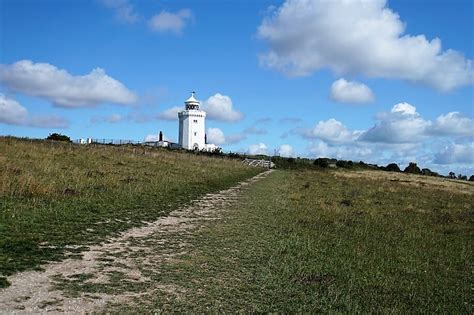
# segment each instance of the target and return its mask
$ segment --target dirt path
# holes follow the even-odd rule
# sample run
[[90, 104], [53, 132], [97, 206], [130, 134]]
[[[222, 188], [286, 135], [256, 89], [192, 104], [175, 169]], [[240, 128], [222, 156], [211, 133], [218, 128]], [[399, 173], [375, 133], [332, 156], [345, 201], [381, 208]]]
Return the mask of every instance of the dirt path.
[[183, 289], [172, 285], [162, 285], [157, 281], [158, 269], [163, 270], [162, 265], [188, 252], [186, 236], [204, 226], [206, 221], [218, 219], [222, 209], [238, 200], [243, 190], [247, 189], [249, 185], [268, 175], [272, 170], [262, 173], [231, 188], [213, 194], [209, 194], [185, 207], [174, 211], [167, 216], [145, 226], [128, 230], [119, 237], [110, 239], [103, 243], [89, 248], [83, 255], [82, 259], [70, 259], [41, 266], [45, 271], [32, 271], [19, 273], [8, 278], [12, 285], [5, 289], [0, 290], [0, 313], [38, 313], [53, 312], [86, 313], [103, 308], [109, 303], [124, 303], [141, 295], [162, 292], [179, 294]]

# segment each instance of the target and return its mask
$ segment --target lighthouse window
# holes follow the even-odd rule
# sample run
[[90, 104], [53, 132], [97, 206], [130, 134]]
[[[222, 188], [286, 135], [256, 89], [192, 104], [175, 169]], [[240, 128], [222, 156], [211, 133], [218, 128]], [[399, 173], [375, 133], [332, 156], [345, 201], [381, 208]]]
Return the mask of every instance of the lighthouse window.
[[195, 120], [194, 119], [194, 123], [197, 123], [199, 121]]
[[194, 136], [197, 136], [197, 132], [194, 132]]

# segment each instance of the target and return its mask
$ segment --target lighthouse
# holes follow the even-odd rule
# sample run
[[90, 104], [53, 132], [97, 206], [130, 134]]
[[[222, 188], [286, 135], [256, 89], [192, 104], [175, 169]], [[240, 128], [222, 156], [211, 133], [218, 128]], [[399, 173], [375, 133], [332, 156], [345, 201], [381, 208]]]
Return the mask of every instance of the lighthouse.
[[203, 150], [207, 149], [206, 143], [205, 124], [206, 112], [201, 110], [200, 109], [200, 102], [195, 97], [195, 92], [192, 92], [190, 97], [185, 102], [185, 110], [178, 112], [179, 124], [179, 146], [184, 149], [193, 150]]

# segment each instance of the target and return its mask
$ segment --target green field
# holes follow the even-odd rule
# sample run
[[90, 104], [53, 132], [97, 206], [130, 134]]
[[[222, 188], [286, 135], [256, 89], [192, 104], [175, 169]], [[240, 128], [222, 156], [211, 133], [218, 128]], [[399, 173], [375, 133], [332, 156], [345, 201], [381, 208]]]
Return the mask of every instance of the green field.
[[[400, 174], [389, 180], [386, 172], [384, 180], [369, 172], [347, 177], [338, 172], [310, 171], [276, 171], [248, 191], [240, 203], [226, 210], [223, 219], [208, 224], [206, 228], [188, 238], [190, 252], [169, 264], [156, 266], [149, 274], [163, 285], [170, 285], [180, 288], [177, 292], [157, 292], [137, 298], [127, 306], [117, 305], [110, 310], [130, 312], [137, 309], [145, 312], [165, 311], [210, 312], [322, 312], [469, 313], [473, 313], [473, 243], [474, 211], [473, 186], [463, 183], [449, 182], [439, 187], [427, 187], [423, 177]], [[127, 290], [141, 292], [142, 288], [132, 285]]]
[[[92, 299], [101, 299], [102, 294], [127, 296], [126, 303], [108, 303], [106, 312], [185, 312], [190, 313], [227, 312], [328, 312], [441, 313], [472, 314], [474, 310], [474, 183], [434, 177], [376, 171], [297, 169], [273, 171], [270, 175], [241, 189], [232, 202], [223, 201], [199, 221], [199, 214], [194, 213], [188, 226], [180, 225], [132, 239], [118, 251], [104, 252], [94, 270], [65, 276], [57, 274], [53, 285], [68, 297], [88, 296]], [[125, 147], [83, 147], [3, 138], [0, 142], [0, 155], [2, 171], [0, 230], [0, 273], [4, 276], [23, 270], [40, 267], [41, 263], [79, 254], [86, 246], [106, 240], [120, 231], [157, 219], [202, 194], [231, 186], [258, 173], [262, 169], [243, 167], [239, 161], [172, 151], [153, 150], [144, 155], [143, 148]], [[197, 176], [189, 173], [190, 169], [199, 172]], [[60, 303], [53, 300], [44, 304]]]
[[8, 284], [4, 277], [19, 271], [38, 267], [44, 262], [63, 258], [65, 254], [69, 256], [81, 251], [83, 246], [94, 244], [121, 231], [165, 215], [182, 204], [205, 193], [228, 187], [239, 181], [257, 174], [261, 170], [242, 166], [239, 161], [213, 158], [200, 155], [138, 147], [85, 146], [2, 137], [0, 141], [0, 202], [0, 287]]

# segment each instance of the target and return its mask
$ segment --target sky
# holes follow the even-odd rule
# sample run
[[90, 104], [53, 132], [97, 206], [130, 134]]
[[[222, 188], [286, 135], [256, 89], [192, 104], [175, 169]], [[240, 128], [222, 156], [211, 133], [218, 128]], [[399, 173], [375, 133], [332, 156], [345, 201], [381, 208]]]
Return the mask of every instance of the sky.
[[153, 140], [161, 130], [167, 139], [176, 142], [178, 135], [177, 111], [184, 108], [184, 102], [193, 90], [207, 114], [206, 126], [208, 141], [219, 145], [225, 151], [312, 158], [329, 157], [384, 165], [395, 162], [402, 168], [411, 162], [441, 173], [474, 174], [474, 111], [473, 30], [474, 2], [470, 0], [364, 0], [288, 0], [284, 1], [218, 0], [188, 1], [129, 0], [0, 0], [0, 134], [43, 139], [54, 131], [76, 138]]

